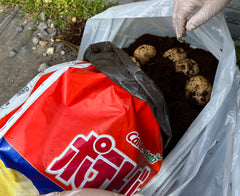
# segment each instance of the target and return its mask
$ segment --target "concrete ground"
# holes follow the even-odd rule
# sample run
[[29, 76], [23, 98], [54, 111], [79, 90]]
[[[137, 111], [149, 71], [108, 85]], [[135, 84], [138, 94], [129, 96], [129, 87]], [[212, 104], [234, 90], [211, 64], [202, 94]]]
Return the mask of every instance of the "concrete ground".
[[[0, 106], [7, 102], [7, 101], [27, 84], [34, 76], [38, 74], [38, 69], [41, 63], [47, 63], [49, 66], [64, 62], [65, 62], [77, 59], [77, 54], [72, 51], [72, 50], [65, 46], [60, 46], [55, 43], [54, 47], [61, 48], [52, 55], [43, 55], [47, 51], [47, 46], [43, 47], [38, 45], [36, 46], [32, 41], [34, 33], [31, 29], [33, 22], [31, 18], [21, 16], [21, 10], [13, 9], [7, 9], [4, 7], [0, 6], [0, 73]], [[119, 4], [123, 4], [135, 2], [141, 0], [118, 0]], [[60, 52], [65, 51], [65, 53], [63, 56]], [[19, 26], [22, 30], [18, 30]]]
[[[0, 80], [0, 105], [2, 105], [6, 102], [29, 82], [34, 76], [38, 74], [38, 69], [41, 63], [47, 63], [52, 65], [66, 61], [75, 60], [77, 55], [72, 51], [68, 48], [64, 48], [62, 45], [62, 50], [66, 51], [65, 55], [61, 55], [59, 51], [52, 55], [43, 55], [47, 49], [47, 48], [39, 45], [35, 46], [32, 41], [34, 35], [31, 29], [32, 22], [30, 18], [24, 17], [19, 16], [21, 10], [5, 10], [8, 14], [3, 16], [3, 12], [0, 16]], [[17, 28], [22, 28], [21, 32], [18, 31]]]

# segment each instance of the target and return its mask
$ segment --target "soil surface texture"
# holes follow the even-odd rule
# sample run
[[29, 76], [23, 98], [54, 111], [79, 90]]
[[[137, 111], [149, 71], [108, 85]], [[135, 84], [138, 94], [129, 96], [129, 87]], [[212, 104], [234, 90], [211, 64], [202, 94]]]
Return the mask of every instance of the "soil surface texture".
[[198, 106], [190, 103], [185, 97], [185, 83], [189, 78], [183, 74], [175, 72], [175, 65], [172, 61], [162, 57], [164, 52], [172, 48], [178, 47], [184, 49], [187, 54], [187, 58], [190, 58], [196, 61], [199, 65], [200, 71], [199, 75], [203, 75], [212, 85], [213, 83], [218, 62], [218, 61], [212, 54], [204, 50], [191, 48], [189, 44], [177, 42], [176, 38], [164, 37], [154, 36], [156, 35], [145, 34], [137, 39], [127, 48], [122, 49], [130, 55], [128, 56], [133, 56], [134, 50], [139, 46], [143, 44], [147, 44], [155, 46], [157, 51], [157, 55], [149, 61], [143, 66], [141, 66], [142, 70], [152, 79], [162, 92], [165, 98], [168, 107], [169, 113], [170, 122], [172, 131], [172, 138], [168, 146], [164, 151], [164, 156], [166, 156], [173, 148], [180, 139], [191, 124], [201, 111], [204, 106]]

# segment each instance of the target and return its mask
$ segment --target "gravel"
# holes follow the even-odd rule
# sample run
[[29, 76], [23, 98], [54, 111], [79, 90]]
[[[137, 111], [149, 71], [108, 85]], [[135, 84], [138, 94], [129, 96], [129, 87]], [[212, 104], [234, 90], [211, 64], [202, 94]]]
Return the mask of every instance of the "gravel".
[[32, 41], [34, 45], [37, 45], [39, 42], [39, 38], [37, 37], [33, 37]]
[[48, 42], [49, 41], [41, 40], [39, 41], [39, 45], [43, 47], [47, 46]]
[[48, 26], [45, 22], [40, 22], [38, 26], [38, 30], [41, 32], [42, 32], [49, 27]]
[[16, 51], [12, 50], [9, 52], [9, 57], [13, 57], [18, 53]]
[[48, 50], [45, 52], [49, 55], [53, 55], [54, 53], [54, 47], [50, 47], [46, 49]]
[[16, 29], [17, 32], [22, 32], [23, 30], [23, 26], [18, 26]]
[[40, 64], [40, 65], [38, 69], [38, 72], [41, 72], [47, 69], [48, 67], [49, 69], [49, 65], [47, 63], [44, 63]]

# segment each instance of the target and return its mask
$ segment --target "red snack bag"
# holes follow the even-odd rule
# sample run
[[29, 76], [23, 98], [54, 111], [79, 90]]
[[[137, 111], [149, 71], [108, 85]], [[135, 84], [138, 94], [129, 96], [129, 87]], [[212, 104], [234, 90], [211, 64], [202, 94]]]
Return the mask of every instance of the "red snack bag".
[[[166, 145], [170, 136], [170, 130], [166, 113], [164, 100], [160, 92], [142, 72], [136, 67], [122, 50], [115, 48], [111, 43], [102, 43], [91, 46], [86, 52], [86, 61], [93, 63], [79, 62], [72, 66], [63, 66], [55, 71], [42, 75], [37, 82], [31, 94], [24, 104], [18, 108], [11, 117], [0, 119], [2, 137], [0, 145], [0, 158], [7, 168], [11, 168], [20, 172], [31, 180], [41, 195], [55, 191], [69, 190], [79, 188], [100, 188], [128, 195], [132, 195], [145, 185], [160, 169], [162, 161], [163, 137]], [[155, 95], [159, 97], [153, 99]]]

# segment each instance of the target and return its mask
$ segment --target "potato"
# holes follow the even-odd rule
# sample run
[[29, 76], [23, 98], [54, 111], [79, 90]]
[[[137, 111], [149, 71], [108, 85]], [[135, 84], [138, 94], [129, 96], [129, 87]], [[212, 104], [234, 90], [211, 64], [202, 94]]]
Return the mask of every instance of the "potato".
[[131, 56], [130, 57], [135, 64], [139, 67], [141, 67], [140, 62], [139, 64], [139, 60], [138, 62], [136, 58], [137, 57]]
[[205, 106], [203, 105], [207, 104], [210, 99], [211, 94], [212, 90], [212, 86], [211, 85], [205, 77], [201, 75], [191, 77], [186, 83], [185, 88], [185, 95], [188, 100], [192, 103], [201, 106]]
[[164, 51], [163, 57], [166, 58], [167, 58], [172, 61], [175, 62], [185, 58], [187, 58], [187, 53], [183, 50], [185, 49], [179, 48], [172, 48], [170, 49], [165, 52]]
[[192, 59], [188, 59], [187, 58], [183, 59], [176, 61], [175, 66], [175, 71], [177, 72], [181, 72], [185, 74], [186, 76], [190, 77], [194, 76], [198, 74], [200, 70], [197, 62]]
[[151, 45], [145, 44], [144, 44], [140, 46], [136, 49], [135, 49], [134, 53], [134, 57], [139, 61], [141, 65], [143, 65], [149, 61], [149, 60], [155, 56], [157, 52], [155, 47]]

